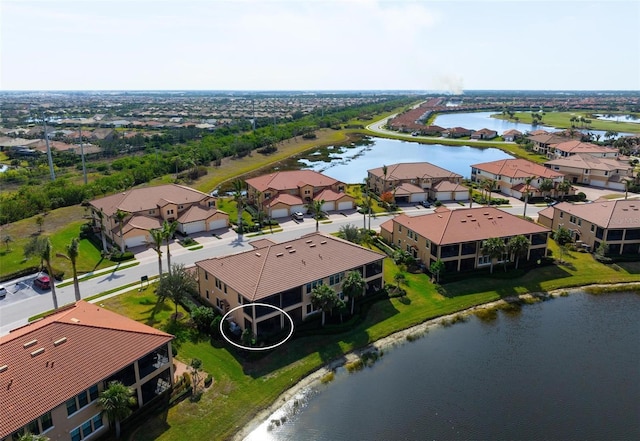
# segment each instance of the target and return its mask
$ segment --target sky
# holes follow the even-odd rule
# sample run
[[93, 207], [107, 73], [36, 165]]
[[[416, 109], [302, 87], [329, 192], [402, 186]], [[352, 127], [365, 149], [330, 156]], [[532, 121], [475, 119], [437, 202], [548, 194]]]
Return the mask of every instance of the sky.
[[640, 0], [560, 0], [550, 1], [531, 0], [473, 1], [451, 0], [135, 0], [0, 0], [0, 91], [25, 90], [401, 90], [459, 92], [466, 90], [640, 90]]

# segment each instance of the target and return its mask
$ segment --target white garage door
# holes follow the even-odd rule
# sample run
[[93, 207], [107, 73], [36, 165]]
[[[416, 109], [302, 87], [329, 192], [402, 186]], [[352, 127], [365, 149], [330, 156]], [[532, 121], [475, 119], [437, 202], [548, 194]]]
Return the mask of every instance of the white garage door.
[[215, 220], [210, 222], [209, 225], [209, 230], [214, 230], [221, 229], [227, 227], [227, 224], [226, 219], [218, 219], [220, 220]]
[[348, 201], [344, 202], [340, 202], [338, 205], [338, 210], [348, 210], [353, 208], [353, 204], [351, 201]]
[[280, 218], [288, 216], [288, 211], [285, 207], [284, 209], [276, 209], [272, 210], [271, 217], [274, 218]]
[[335, 208], [335, 204], [332, 200], [331, 202], [325, 202], [322, 206], [322, 211], [333, 211]]
[[291, 207], [291, 213], [299, 212], [306, 213], [307, 209], [304, 205], [295, 205]]
[[183, 232], [186, 234], [191, 234], [200, 232], [205, 230], [205, 221], [197, 221], [199, 222], [194, 222], [188, 223], [183, 225]]
[[132, 248], [140, 246], [145, 245], [147, 244], [146, 237], [145, 235], [139, 235], [141, 236], [130, 237], [125, 239], [125, 246], [129, 248]]
[[426, 195], [425, 194], [415, 193], [410, 195], [410, 202], [417, 203], [417, 202], [421, 202], [426, 199]]

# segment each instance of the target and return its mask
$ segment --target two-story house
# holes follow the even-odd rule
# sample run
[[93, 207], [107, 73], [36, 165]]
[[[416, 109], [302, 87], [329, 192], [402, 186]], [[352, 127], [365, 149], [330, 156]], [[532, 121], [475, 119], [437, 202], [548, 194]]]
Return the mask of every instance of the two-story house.
[[[413, 162], [411, 163], [398, 163], [367, 170], [369, 190], [379, 195], [388, 191], [393, 192], [397, 203], [418, 203], [428, 199], [436, 199], [440, 196], [449, 195], [451, 200], [468, 200], [468, 189], [461, 184], [462, 176], [427, 162]], [[457, 185], [438, 190], [437, 185], [445, 181]]]
[[[174, 184], [151, 187], [136, 188], [95, 200], [90, 202], [94, 227], [98, 230], [103, 226], [108, 237], [119, 246], [123, 240], [125, 247], [130, 248], [147, 244], [151, 242], [149, 230], [162, 228], [163, 221], [177, 221], [179, 231], [185, 234], [192, 234], [205, 231], [211, 231], [228, 227], [229, 223], [229, 218], [228, 214], [216, 208], [216, 198], [188, 187]], [[120, 221], [117, 214], [122, 212], [122, 241], [120, 235]]]
[[587, 154], [598, 158], [617, 159], [619, 155], [619, 150], [616, 148], [602, 146], [590, 143], [583, 142], [576, 140], [569, 140], [554, 145], [549, 148], [547, 152], [547, 157], [550, 159], [557, 159], [569, 157], [578, 154]]
[[563, 202], [538, 212], [538, 222], [555, 231], [560, 225], [568, 229], [577, 245], [592, 251], [596, 251], [602, 242], [606, 242], [609, 254], [616, 255], [632, 255], [637, 257], [640, 253], [640, 201], [624, 200], [611, 200], [607, 201], [597, 201], [586, 204], [574, 204]]
[[324, 201], [322, 211], [328, 212], [354, 209], [355, 199], [345, 192], [346, 185], [335, 179], [311, 170], [295, 170], [293, 171], [281, 171], [252, 178], [246, 180], [247, 188], [247, 196], [250, 202], [262, 207], [269, 217], [274, 218], [286, 217], [296, 212], [305, 212], [310, 204], [314, 201]]
[[333, 236], [315, 233], [278, 244], [264, 239], [252, 243], [255, 249], [240, 253], [196, 262], [200, 296], [224, 313], [242, 305], [247, 305], [232, 312], [232, 320], [243, 329], [250, 329], [253, 334], [259, 337], [264, 334], [282, 329], [285, 325], [285, 317], [278, 311], [272, 308], [251, 305], [257, 303], [273, 305], [287, 312], [295, 324], [318, 312], [311, 303], [311, 291], [318, 285], [325, 284], [330, 286], [342, 297], [341, 287], [344, 276], [351, 271], [359, 271], [366, 283], [365, 295], [379, 290], [383, 285], [383, 265], [384, 255]]
[[[564, 174], [541, 165], [524, 159], [505, 159], [471, 165], [471, 181], [479, 183], [488, 180], [493, 181], [495, 190], [512, 197], [521, 198], [528, 192], [531, 197], [545, 196], [539, 188], [541, 183], [546, 179], [550, 179], [554, 183], [554, 188], [565, 179]], [[571, 194], [576, 190], [572, 189], [568, 194]]]
[[[416, 216], [400, 215], [383, 223], [381, 227], [381, 236], [390, 244], [409, 253], [428, 267], [440, 258], [443, 262], [447, 272], [465, 271], [490, 266], [492, 258], [482, 253], [482, 241], [491, 238], [502, 238], [507, 242], [512, 236], [523, 235], [530, 241], [530, 247], [521, 260], [536, 260], [546, 255], [547, 242], [550, 232], [548, 228], [520, 218], [493, 207], [464, 208], [452, 210], [445, 207], [439, 207], [432, 213]], [[499, 261], [510, 258], [505, 254]]]
[[629, 162], [610, 157], [596, 157], [590, 154], [584, 153], [580, 153], [545, 162], [545, 166], [560, 173], [564, 174], [569, 182], [619, 190], [625, 190], [625, 180], [629, 179], [633, 180], [633, 175], [634, 167]]
[[86, 302], [80, 301], [0, 337], [0, 441], [14, 441], [27, 432], [33, 434], [41, 434], [52, 440], [78, 441], [107, 434], [109, 422], [97, 404], [98, 397], [111, 381], [120, 381], [133, 390], [134, 411], [152, 402], [173, 386], [173, 367], [171, 345], [173, 336]]

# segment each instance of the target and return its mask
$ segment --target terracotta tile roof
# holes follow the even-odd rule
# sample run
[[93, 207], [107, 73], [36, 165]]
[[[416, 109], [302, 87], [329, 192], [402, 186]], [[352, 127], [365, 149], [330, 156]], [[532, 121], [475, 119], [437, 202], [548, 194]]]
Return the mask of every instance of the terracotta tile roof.
[[561, 158], [545, 162], [545, 164], [586, 169], [610, 171], [613, 170], [628, 170], [632, 168], [632, 166], [626, 162], [611, 158], [598, 158], [586, 153], [582, 153], [563, 158]]
[[318, 233], [312, 233], [293, 240], [278, 244], [268, 245], [246, 252], [195, 262], [200, 267], [252, 301], [263, 299], [277, 293], [347, 270], [383, 259], [386, 256], [333, 236]]
[[[563, 202], [549, 208], [562, 211], [571, 215], [573, 215], [604, 228], [640, 228], [640, 201], [635, 200], [615, 200], [613, 201], [598, 201], [586, 204], [575, 204]], [[545, 214], [546, 217], [553, 218], [553, 214]]]
[[299, 196], [293, 195], [286, 193], [282, 193], [284, 194], [279, 194], [273, 198], [268, 200], [264, 202], [265, 207], [270, 207], [275, 205], [279, 203], [282, 203], [288, 206], [291, 206], [304, 204], [303, 200]]
[[395, 196], [407, 196], [412, 194], [419, 193], [423, 194], [426, 191], [422, 187], [409, 183], [403, 183], [395, 188]]
[[[421, 179], [438, 178], [462, 178], [462, 176], [450, 171], [427, 162], [414, 162], [410, 163], [398, 163], [387, 166], [387, 181], [413, 179], [419, 178]], [[380, 178], [384, 178], [383, 167], [371, 169], [368, 172]]]
[[437, 207], [436, 212], [412, 217], [402, 214], [392, 220], [410, 229], [437, 244], [442, 245], [483, 240], [494, 237], [509, 237], [521, 234], [541, 233], [551, 231], [547, 228], [525, 220], [493, 207], [464, 208], [453, 210], [443, 207]]
[[[193, 205], [188, 209], [178, 218], [178, 222], [183, 224], [193, 222], [205, 220], [209, 219], [217, 213], [224, 213], [213, 207], [204, 207], [197, 205]], [[227, 215], [226, 213], [223, 214]]]
[[110, 376], [160, 346], [172, 340], [172, 336], [84, 301], [79, 302], [52, 315], [0, 337], [0, 438], [4, 437], [86, 389]]
[[585, 143], [580, 141], [574, 140], [562, 142], [554, 146], [555, 149], [566, 152], [571, 153], [608, 153], [617, 152], [617, 149], [606, 147], [601, 146], [589, 143]]
[[254, 249], [261, 248], [276, 244], [276, 242], [274, 242], [269, 239], [256, 239], [258, 240], [250, 241], [249, 243]]
[[444, 191], [448, 192], [457, 191], [463, 191], [468, 192], [468, 187], [461, 184], [449, 181], [443, 180], [445, 181], [441, 181], [433, 187], [434, 190], [439, 192]]
[[[159, 219], [146, 216], [138, 215], [133, 215], [130, 220], [123, 225], [123, 234], [134, 229], [139, 229], [148, 231], [152, 229], [162, 229], [162, 221]], [[119, 227], [117, 224], [113, 231], [119, 234]]]
[[119, 209], [123, 211], [131, 213], [154, 209], [164, 205], [168, 202], [176, 204], [189, 204], [196, 203], [204, 199], [209, 197], [207, 194], [184, 186], [172, 184], [158, 186], [137, 188], [91, 201], [91, 205], [103, 211], [105, 215], [110, 216], [114, 214]]
[[537, 131], [531, 132], [531, 136], [526, 137], [529, 140], [543, 144], [555, 145], [563, 142], [567, 141], [567, 138], [551, 133], [549, 133], [541, 130]]
[[503, 131], [503, 136], [510, 136], [508, 135], [515, 136], [519, 136], [523, 133], [515, 129], [511, 129], [504, 132]]
[[474, 164], [471, 167], [496, 175], [504, 176], [514, 178], [539, 177], [554, 179], [565, 175], [542, 165], [523, 159], [504, 159], [484, 163]]
[[333, 190], [329, 188], [327, 188], [318, 193], [314, 198], [314, 200], [337, 201], [343, 199], [349, 199], [355, 201], [353, 197], [345, 193], [340, 193]]
[[384, 231], [392, 232], [393, 231], [393, 227], [394, 219], [389, 219], [381, 224], [380, 226], [381, 230], [386, 230]]
[[337, 184], [339, 181], [312, 170], [299, 170], [295, 171], [282, 171], [260, 176], [246, 180], [247, 185], [251, 186], [259, 191], [263, 192], [270, 189], [281, 191], [298, 188], [304, 185], [311, 185], [317, 188], [331, 186]]

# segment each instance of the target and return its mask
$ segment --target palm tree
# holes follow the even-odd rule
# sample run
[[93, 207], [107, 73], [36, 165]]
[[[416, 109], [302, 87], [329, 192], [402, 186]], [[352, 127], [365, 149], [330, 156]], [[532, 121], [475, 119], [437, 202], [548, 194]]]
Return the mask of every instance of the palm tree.
[[490, 206], [492, 198], [491, 199], [491, 194], [495, 186], [495, 181], [491, 179], [487, 179], [486, 181], [485, 179], [485, 189], [487, 192], [487, 206]]
[[383, 173], [383, 179], [384, 177], [383, 185], [383, 189], [381, 193], [383, 193], [386, 191], [387, 177], [388, 169], [386, 165], [383, 165], [382, 169]]
[[321, 200], [313, 200], [309, 207], [311, 210], [313, 214], [313, 216], [316, 222], [316, 232], [320, 231], [319, 230], [319, 221], [322, 216], [322, 208], [325, 202], [323, 199]]
[[507, 248], [509, 251], [509, 253], [515, 257], [515, 268], [517, 270], [519, 262], [519, 258], [525, 254], [528, 250], [531, 244], [529, 240], [523, 235], [518, 235], [510, 238], [507, 244]]
[[396, 273], [393, 278], [396, 283], [396, 288], [397, 292], [400, 292], [401, 288], [400, 289], [400, 284], [405, 282], [406, 280], [406, 276], [404, 272], [400, 271], [401, 272]]
[[338, 304], [340, 299], [335, 291], [330, 286], [322, 284], [314, 288], [311, 293], [311, 302], [314, 308], [322, 310], [322, 315], [321, 326], [324, 327], [325, 323], [325, 313], [330, 311]]
[[524, 207], [523, 214], [523, 218], [526, 218], [526, 212], [528, 201], [530, 194], [530, 187], [531, 183], [534, 178], [533, 176], [528, 176], [530, 177], [525, 178], [525, 189], [524, 187], [525, 193]]
[[170, 241], [173, 237], [177, 229], [178, 225], [177, 221], [167, 222], [166, 219], [163, 223], [162, 234], [166, 242], [167, 262], [168, 272], [171, 273], [171, 262], [170, 257], [171, 257], [169, 245]]
[[429, 269], [431, 273], [435, 276], [436, 282], [437, 283], [439, 283], [439, 279], [441, 274], [444, 270], [445, 269], [445, 265], [443, 261], [440, 259], [438, 259], [431, 264]]
[[347, 274], [344, 281], [343, 280], [342, 289], [343, 293], [351, 300], [351, 315], [353, 315], [354, 311], [355, 300], [356, 298], [364, 295], [364, 290], [366, 285], [360, 271], [353, 270], [348, 273]]
[[81, 300], [81, 296], [79, 288], [79, 283], [77, 275], [77, 260], [79, 253], [79, 238], [73, 238], [70, 244], [66, 248], [67, 254], [57, 253], [56, 256], [64, 258], [70, 261], [72, 266], [73, 279], [75, 298], [76, 302], [77, 301]]
[[100, 232], [102, 244], [103, 252], [107, 253], [107, 246], [106, 237], [104, 231], [105, 230], [104, 223], [104, 214], [101, 210], [96, 212], [97, 215], [100, 221]]
[[159, 276], [161, 276], [163, 272], [162, 269], [162, 246], [164, 239], [164, 232], [160, 229], [155, 228], [149, 230], [151, 241], [147, 244], [152, 247], [157, 254], [158, 258]]
[[506, 246], [504, 240], [500, 238], [495, 237], [487, 239], [482, 242], [482, 251], [483, 255], [489, 256], [491, 260], [490, 265], [490, 272], [492, 275], [493, 269], [493, 263], [494, 259], [501, 258], [505, 251]]
[[541, 192], [546, 195], [546, 193], [550, 192], [554, 187], [554, 182], [550, 179], [546, 178], [545, 180], [544, 178], [540, 184], [539, 188]]
[[133, 395], [134, 391], [118, 381], [113, 381], [108, 384], [106, 389], [101, 392], [96, 404], [101, 408], [101, 415], [106, 415], [110, 423], [115, 423], [115, 432], [116, 438], [120, 438], [120, 422], [132, 413], [131, 407], [135, 405], [136, 401]]
[[119, 225], [120, 245], [121, 252], [124, 253], [125, 251], [125, 243], [123, 237], [123, 222], [126, 217], [128, 213], [119, 209], [118, 209], [114, 215]]
[[238, 179], [233, 182], [234, 193], [233, 191], [233, 198], [237, 205], [237, 217], [238, 233], [238, 237], [241, 238], [243, 233], [242, 218], [242, 213], [244, 209], [243, 182]]
[[563, 182], [558, 183], [557, 190], [562, 193], [561, 200], [562, 198], [563, 200], [566, 195], [570, 191], [572, 187], [569, 181], [565, 180], [561, 181]]
[[54, 305], [54, 309], [58, 309], [58, 302], [55, 287], [52, 265], [51, 266], [52, 252], [52, 246], [49, 238], [45, 236], [37, 236], [25, 245], [24, 252], [25, 257], [29, 257], [36, 256], [40, 258], [40, 267], [45, 266], [49, 276], [50, 282], [50, 286]]
[[9, 243], [14, 241], [11, 235], [7, 234], [6, 233], [3, 237], [2, 241], [5, 243], [7, 253], [10, 250]]
[[168, 298], [174, 302], [175, 306], [175, 313], [173, 318], [174, 322], [177, 321], [178, 313], [178, 306], [181, 300], [188, 294], [197, 295], [198, 291], [197, 287], [197, 283], [192, 273], [188, 272], [182, 264], [174, 264], [172, 270], [166, 274], [162, 275], [158, 284], [156, 292], [161, 302]]
[[472, 208], [473, 204], [473, 188], [470, 186], [468, 189], [468, 194], [470, 205], [469, 209], [470, 208]]

